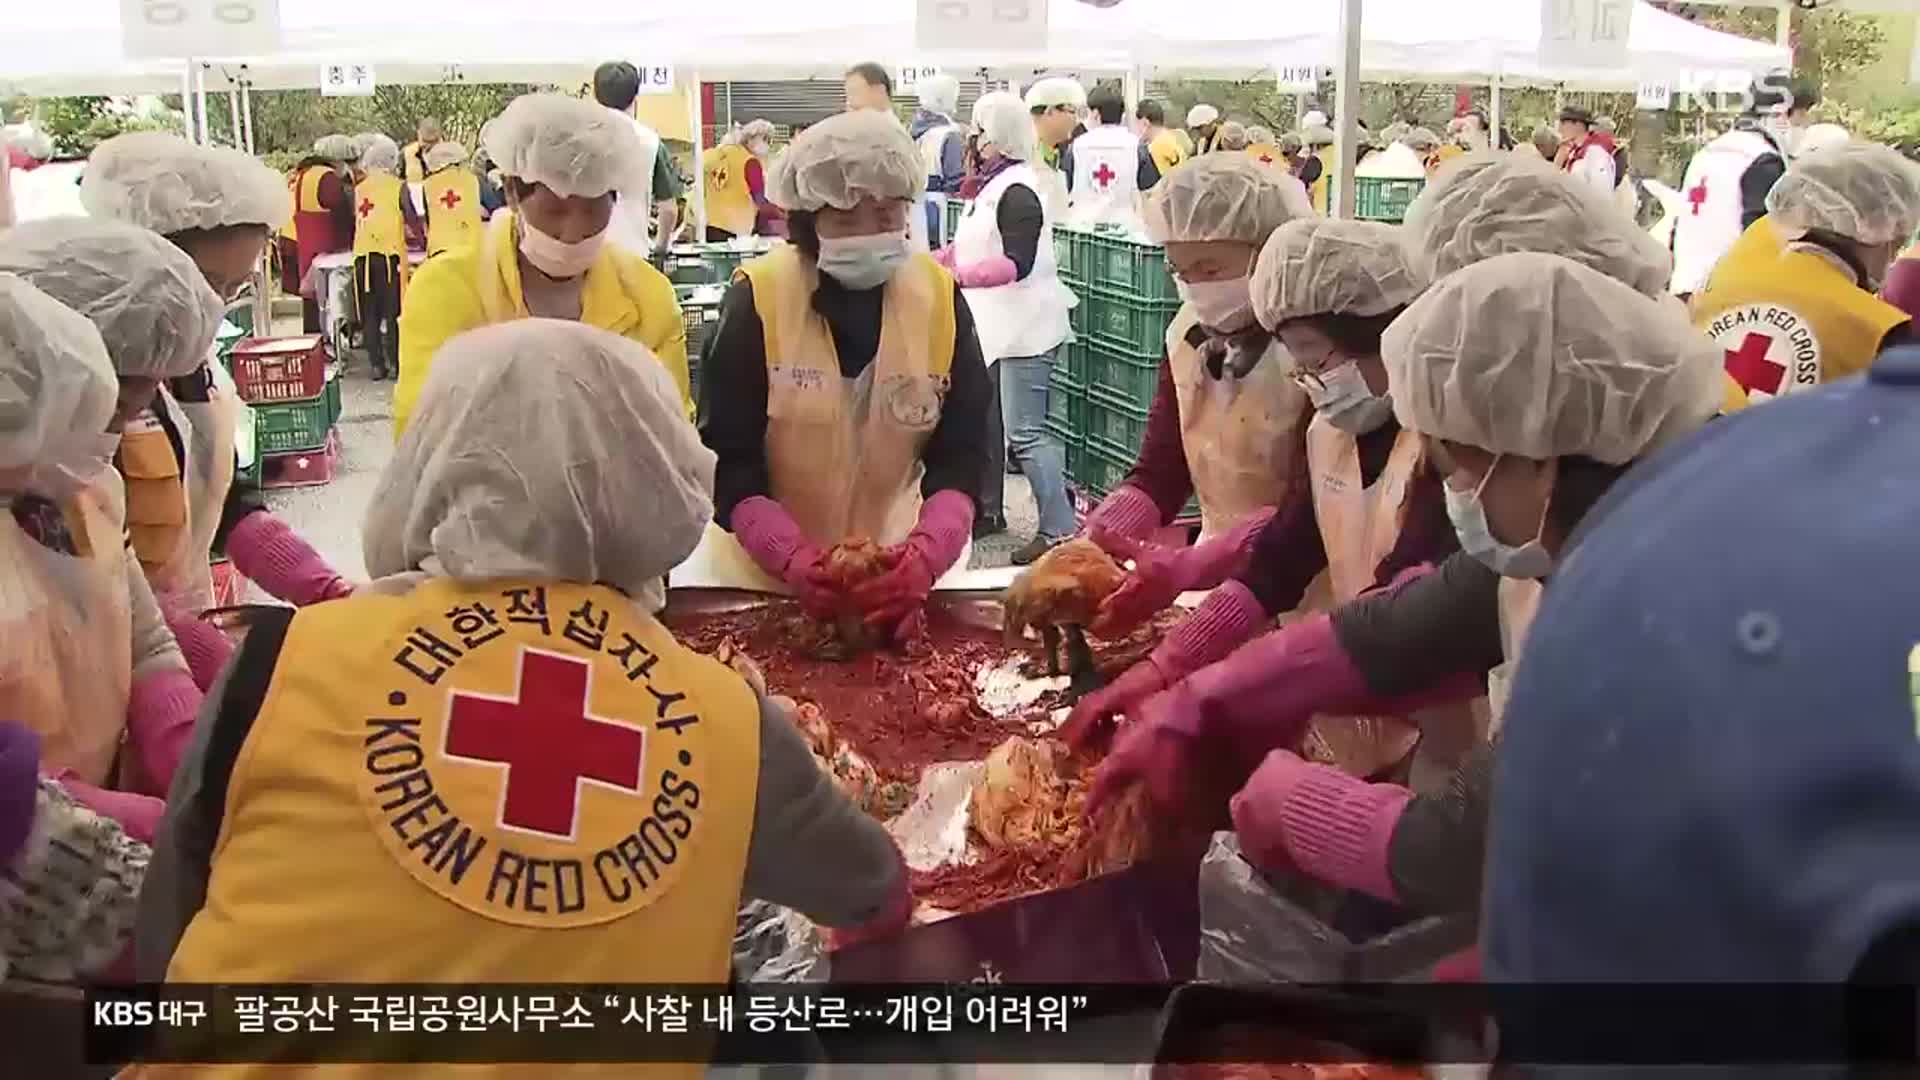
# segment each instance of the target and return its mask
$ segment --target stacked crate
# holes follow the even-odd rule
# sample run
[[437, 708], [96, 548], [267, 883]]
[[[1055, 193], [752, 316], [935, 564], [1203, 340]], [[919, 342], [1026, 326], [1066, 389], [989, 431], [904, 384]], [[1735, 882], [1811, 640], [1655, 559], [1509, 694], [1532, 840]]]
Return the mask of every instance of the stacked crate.
[[1408, 209], [1424, 188], [1425, 179], [1377, 176], [1358, 176], [1356, 180], [1355, 194], [1356, 198], [1355, 215], [1356, 219], [1396, 224], [1402, 223]]
[[1079, 230], [1057, 227], [1054, 235], [1064, 278], [1078, 299], [1073, 321], [1075, 335], [1064, 369], [1056, 367], [1056, 396], [1068, 399], [1062, 417], [1068, 425], [1068, 474], [1074, 482], [1076, 503], [1085, 513], [1126, 477], [1138, 455], [1165, 354], [1165, 334], [1181, 303], [1161, 248], [1121, 230]]
[[699, 367], [706, 341], [716, 328], [726, 289], [734, 273], [744, 261], [759, 257], [763, 252], [737, 248], [728, 243], [676, 244], [667, 255], [661, 268], [673, 284], [685, 324], [690, 385], [697, 401], [699, 393]]
[[261, 486], [268, 488], [310, 486], [331, 482], [339, 452], [335, 426], [343, 410], [336, 368], [329, 363], [325, 340], [317, 334], [282, 338], [251, 338], [236, 343], [228, 359], [237, 392], [252, 414], [239, 426], [243, 432], [251, 425], [255, 460]]

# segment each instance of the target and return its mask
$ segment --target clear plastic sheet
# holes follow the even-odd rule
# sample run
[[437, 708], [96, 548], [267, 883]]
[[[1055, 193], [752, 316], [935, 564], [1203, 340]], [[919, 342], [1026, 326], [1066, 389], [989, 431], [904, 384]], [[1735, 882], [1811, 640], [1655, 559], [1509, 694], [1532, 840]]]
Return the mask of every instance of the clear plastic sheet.
[[733, 967], [738, 980], [744, 982], [826, 982], [830, 973], [827, 946], [823, 936], [809, 919], [797, 911], [764, 901], [748, 900], [742, 903], [737, 916], [732, 956]]
[[1335, 925], [1350, 894], [1299, 877], [1274, 881], [1243, 858], [1233, 832], [1216, 832], [1199, 872], [1201, 936], [1197, 975], [1202, 981], [1235, 984], [1286, 982], [1319, 984], [1418, 980], [1438, 961], [1474, 943], [1477, 927], [1470, 916], [1421, 917], [1356, 942]]

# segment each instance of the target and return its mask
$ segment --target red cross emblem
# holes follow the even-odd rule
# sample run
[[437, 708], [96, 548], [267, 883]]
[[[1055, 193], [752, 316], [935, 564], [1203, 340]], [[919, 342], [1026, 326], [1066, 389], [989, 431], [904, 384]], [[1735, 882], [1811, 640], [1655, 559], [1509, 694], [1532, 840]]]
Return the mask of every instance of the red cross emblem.
[[1773, 339], [1763, 334], [1747, 333], [1737, 350], [1724, 350], [1726, 371], [1748, 392], [1758, 391], [1773, 395], [1778, 394], [1786, 372], [1785, 366], [1766, 359]]
[[1268, 165], [1273, 163], [1274, 159], [1270, 154], [1263, 153], [1257, 160], [1263, 164]]
[[452, 189], [447, 189], [437, 201], [441, 202], [446, 209], [451, 210], [457, 206], [461, 201], [460, 195]]
[[1707, 187], [1706, 180], [1703, 176], [1696, 186], [1688, 191], [1686, 197], [1691, 206], [1691, 212], [1693, 216], [1698, 216], [1701, 208], [1707, 196]]
[[1102, 189], [1109, 187], [1117, 175], [1106, 162], [1101, 162], [1098, 167], [1091, 175]]
[[516, 700], [457, 691], [451, 693], [443, 750], [450, 757], [504, 766], [501, 822], [504, 826], [571, 840], [575, 834], [581, 784], [591, 782], [638, 794], [646, 740], [642, 730], [587, 715], [591, 665], [576, 658], [522, 647]]
[[375, 205], [368, 199], [363, 198], [357, 208], [360, 217], [364, 218], [369, 217]]

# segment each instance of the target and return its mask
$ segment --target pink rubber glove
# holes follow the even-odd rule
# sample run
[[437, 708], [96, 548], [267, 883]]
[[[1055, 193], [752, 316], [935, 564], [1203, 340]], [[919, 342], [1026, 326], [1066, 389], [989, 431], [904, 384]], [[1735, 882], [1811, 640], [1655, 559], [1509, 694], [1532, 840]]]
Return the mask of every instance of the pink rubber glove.
[[950, 271], [954, 269], [955, 261], [954, 249], [952, 244], [948, 244], [933, 252], [931, 256], [937, 264]]
[[823, 549], [808, 540], [793, 517], [776, 500], [763, 496], [755, 496], [736, 504], [731, 521], [733, 535], [759, 566], [769, 574], [785, 583], [808, 612], [819, 617], [831, 617], [841, 607], [840, 594], [827, 584], [822, 573]]
[[187, 671], [169, 668], [136, 680], [132, 686], [128, 706], [128, 748], [131, 752], [128, 790], [164, 798], [192, 734], [203, 696]]
[[911, 920], [914, 906], [908, 869], [903, 860], [899, 864], [893, 889], [877, 914], [865, 924], [855, 928], [829, 930], [829, 950], [836, 950], [890, 937], [906, 929]]
[[352, 595], [353, 587], [330, 567], [323, 557], [279, 519], [266, 511], [258, 511], [244, 517], [228, 534], [227, 553], [235, 568], [279, 599], [299, 607]]
[[1086, 519], [1082, 531], [1082, 535], [1091, 535], [1097, 527], [1110, 535], [1120, 535], [1135, 539], [1144, 539], [1164, 523], [1162, 513], [1153, 499], [1137, 486], [1122, 484], [1107, 496]]
[[1250, 516], [1244, 523], [1203, 543], [1177, 548], [1154, 544], [1096, 527], [1088, 531], [1090, 538], [1111, 556], [1134, 564], [1125, 583], [1103, 601], [1091, 630], [1100, 637], [1121, 638], [1165, 608], [1183, 593], [1216, 587], [1244, 567], [1256, 537], [1275, 514], [1270, 508]]
[[46, 774], [80, 804], [103, 816], [118, 822], [128, 835], [148, 844], [152, 843], [165, 813], [166, 804], [161, 798], [129, 792], [104, 789], [80, 780], [69, 770]]
[[1295, 869], [1329, 885], [1358, 890], [1391, 902], [1398, 902], [1388, 869], [1388, 854], [1393, 832], [1413, 792], [1397, 785], [1368, 783], [1327, 765], [1308, 762], [1291, 752], [1279, 749], [1269, 754], [1243, 789], [1230, 801], [1231, 816], [1244, 854], [1257, 866], [1272, 871]]
[[196, 686], [204, 692], [210, 689], [235, 648], [232, 638], [216, 626], [196, 616], [169, 610], [164, 612], [165, 620], [186, 660]]
[[1002, 286], [1014, 283], [1018, 278], [1018, 269], [1011, 259], [1003, 255], [996, 255], [980, 261], [954, 267], [956, 281], [964, 288], [986, 288]]
[[1900, 258], [1893, 262], [1881, 290], [1882, 299], [1911, 316], [1920, 317], [1920, 258]]
[[[1073, 745], [1084, 747], [1103, 743], [1118, 715], [1232, 651], [1255, 634], [1264, 619], [1264, 611], [1249, 589], [1239, 581], [1230, 581], [1211, 592], [1197, 608], [1171, 630], [1149, 656], [1110, 687], [1084, 698], [1070, 715], [1061, 737]], [[1145, 666], [1156, 674], [1158, 683], [1150, 683], [1144, 674], [1130, 684], [1127, 677]]]
[[855, 607], [864, 614], [867, 625], [877, 631], [895, 632], [909, 615], [922, 609], [930, 594], [934, 581], [957, 560], [971, 534], [974, 509], [972, 500], [958, 491], [944, 490], [924, 501], [914, 531], [890, 552], [893, 568], [855, 587], [851, 597]]

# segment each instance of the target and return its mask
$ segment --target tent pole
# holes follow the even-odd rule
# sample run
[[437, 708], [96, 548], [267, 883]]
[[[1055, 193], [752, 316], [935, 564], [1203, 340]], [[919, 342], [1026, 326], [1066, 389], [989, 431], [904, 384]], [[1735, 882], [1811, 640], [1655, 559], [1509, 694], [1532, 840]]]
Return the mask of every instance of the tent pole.
[[241, 92], [238, 83], [230, 83], [229, 99], [230, 121], [230, 134], [234, 148], [245, 149], [242, 132], [240, 101]]
[[1362, 0], [1343, 0], [1340, 27], [1341, 44], [1340, 65], [1337, 73], [1336, 112], [1339, 133], [1336, 145], [1339, 159], [1334, 179], [1336, 201], [1332, 217], [1352, 219], [1355, 209], [1354, 169], [1357, 161], [1358, 119], [1360, 100]]
[[197, 142], [194, 114], [194, 100], [192, 80], [192, 73], [194, 69], [194, 61], [190, 58], [185, 61], [181, 73], [181, 85], [182, 109], [185, 122], [185, 137], [190, 142]]
[[1140, 66], [1136, 65], [1129, 68], [1125, 75], [1124, 92], [1128, 119], [1132, 118], [1145, 94], [1143, 70]]
[[198, 125], [198, 142], [202, 145], [210, 145], [211, 141], [205, 81], [205, 65], [196, 63], [194, 67], [194, 87]]
[[692, 179], [689, 202], [694, 224], [692, 242], [699, 243], [705, 241], [707, 222], [704, 194], [704, 149], [701, 81], [697, 70], [688, 72], [688, 114], [693, 151], [692, 158]]
[[1503, 123], [1502, 94], [1502, 80], [1497, 69], [1491, 77], [1490, 88], [1490, 121], [1492, 130], [1488, 132], [1491, 149], [1500, 149], [1500, 134]]
[[255, 153], [254, 127], [251, 106], [251, 82], [250, 77], [243, 77], [241, 84], [242, 116], [244, 127], [245, 150], [250, 154]]
[[1780, 0], [1776, 22], [1776, 45], [1782, 48], [1791, 48], [1791, 13], [1792, 5], [1791, 0]]

